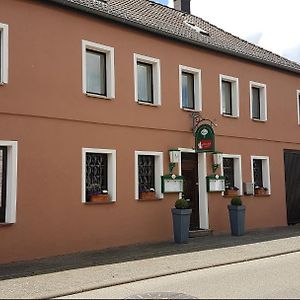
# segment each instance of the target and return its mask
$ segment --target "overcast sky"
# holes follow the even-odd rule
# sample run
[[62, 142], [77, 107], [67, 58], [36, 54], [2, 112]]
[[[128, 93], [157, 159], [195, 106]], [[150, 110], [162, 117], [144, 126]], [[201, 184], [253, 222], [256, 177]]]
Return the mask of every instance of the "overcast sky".
[[[266, 49], [300, 63], [300, 26], [299, 22], [300, 6], [300, 0], [253, 0], [249, 1], [245, 0], [191, 0], [191, 10], [192, 14], [196, 15], [213, 24], [231, 33], [256, 44]], [[154, 0], [154, 1], [171, 6], [173, 5], [173, 0]]]

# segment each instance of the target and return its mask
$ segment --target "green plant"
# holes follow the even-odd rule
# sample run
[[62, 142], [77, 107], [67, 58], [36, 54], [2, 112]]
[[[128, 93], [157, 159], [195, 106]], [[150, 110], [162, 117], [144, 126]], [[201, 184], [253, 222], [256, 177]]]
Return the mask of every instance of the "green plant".
[[234, 197], [233, 199], [232, 197], [231, 204], [233, 206], [242, 206], [243, 205], [242, 201], [240, 197]]
[[182, 198], [183, 199], [178, 199], [175, 203], [175, 208], [178, 209], [188, 209], [189, 207], [189, 203], [186, 199]]

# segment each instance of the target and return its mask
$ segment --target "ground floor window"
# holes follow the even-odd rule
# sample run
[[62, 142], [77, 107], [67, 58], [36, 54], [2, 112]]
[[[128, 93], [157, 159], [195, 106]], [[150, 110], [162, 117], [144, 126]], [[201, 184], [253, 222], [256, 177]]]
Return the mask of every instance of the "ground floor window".
[[0, 141], [0, 223], [12, 224], [16, 222], [16, 202], [17, 180], [17, 142], [11, 141]]
[[86, 203], [91, 202], [96, 198], [105, 200], [114, 202], [116, 199], [116, 150], [98, 149], [83, 149], [83, 190], [82, 201]]
[[136, 199], [143, 200], [159, 199], [163, 197], [161, 190], [161, 177], [163, 174], [163, 154], [160, 152], [151, 152], [135, 151], [135, 159], [136, 187], [136, 191], [135, 193]]
[[242, 180], [241, 159], [241, 155], [223, 154], [222, 167], [222, 174], [224, 175], [225, 179], [225, 186], [226, 188], [225, 195], [242, 195]]
[[265, 195], [263, 194], [269, 195], [271, 194], [270, 173], [269, 161], [269, 157], [253, 156], [251, 158], [252, 177], [252, 181], [254, 185], [255, 193], [255, 194], [260, 195], [258, 194]]

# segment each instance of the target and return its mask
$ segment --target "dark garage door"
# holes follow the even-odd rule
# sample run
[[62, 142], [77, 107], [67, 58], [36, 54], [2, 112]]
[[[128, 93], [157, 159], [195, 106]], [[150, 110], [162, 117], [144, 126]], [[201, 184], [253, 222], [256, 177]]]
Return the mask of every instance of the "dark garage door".
[[288, 220], [288, 224], [291, 225], [295, 224], [300, 223], [300, 151], [286, 150], [284, 152], [285, 167], [286, 189], [287, 214]]

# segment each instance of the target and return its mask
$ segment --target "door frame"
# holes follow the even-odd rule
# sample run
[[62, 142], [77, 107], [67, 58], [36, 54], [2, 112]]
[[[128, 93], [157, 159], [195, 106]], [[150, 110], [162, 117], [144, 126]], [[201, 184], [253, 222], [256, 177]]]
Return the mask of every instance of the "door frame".
[[[208, 197], [206, 181], [207, 173], [207, 158], [206, 153], [198, 153], [198, 170], [199, 204], [199, 227], [202, 229], [208, 230], [209, 228], [209, 223], [208, 202]], [[178, 150], [182, 153], [196, 153], [194, 149], [184, 148], [178, 148]], [[182, 174], [182, 167], [181, 156], [180, 154], [178, 167], [180, 177]]]

